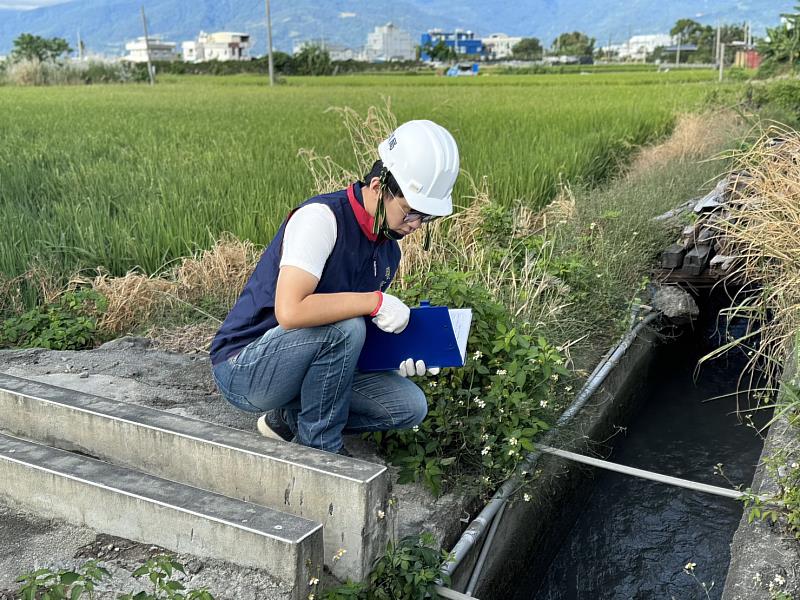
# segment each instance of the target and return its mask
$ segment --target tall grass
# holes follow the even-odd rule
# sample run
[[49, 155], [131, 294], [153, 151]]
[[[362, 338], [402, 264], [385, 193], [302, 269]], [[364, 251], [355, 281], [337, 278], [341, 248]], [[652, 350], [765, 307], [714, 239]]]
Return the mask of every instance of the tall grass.
[[[487, 175], [492, 183], [494, 201], [507, 206], [518, 200], [528, 207], [541, 207], [554, 196], [561, 180], [590, 185], [608, 178], [636, 147], [659, 138], [671, 129], [676, 111], [695, 105], [706, 92], [707, 83], [668, 85], [670, 74], [626, 74], [594, 76], [494, 76], [472, 81], [446, 81], [442, 78], [393, 76], [291, 79], [288, 85], [270, 89], [260, 77], [245, 76], [222, 79], [171, 77], [153, 89], [143, 86], [64, 88], [0, 88], [0, 204], [4, 217], [0, 224], [0, 272], [11, 278], [25, 272], [34, 260], [60, 273], [101, 266], [118, 275], [136, 266], [153, 273], [180, 257], [208, 247], [225, 231], [260, 245], [268, 242], [288, 209], [307, 198], [313, 182], [297, 150], [304, 146], [344, 164], [352, 150], [337, 122], [324, 112], [332, 105], [349, 106], [360, 112], [390, 96], [398, 121], [428, 117], [451, 129], [460, 144], [463, 168], [477, 177]], [[464, 179], [455, 189], [458, 199], [470, 194]]]

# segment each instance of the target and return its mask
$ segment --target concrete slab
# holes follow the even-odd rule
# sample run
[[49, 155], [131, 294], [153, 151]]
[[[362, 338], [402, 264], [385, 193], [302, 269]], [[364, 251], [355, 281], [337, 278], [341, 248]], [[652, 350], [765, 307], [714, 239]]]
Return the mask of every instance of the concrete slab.
[[[0, 427], [12, 433], [58, 447], [91, 455], [111, 462], [243, 500], [268, 506], [322, 523], [325, 528], [325, 559], [337, 577], [360, 580], [365, 577], [374, 558], [384, 549], [388, 534], [386, 520], [379, 517], [388, 511], [389, 476], [386, 467], [269, 439], [185, 416], [92, 395], [0, 373]], [[341, 547], [347, 551], [342, 559], [335, 562], [331, 559]]]
[[312, 521], [149, 475], [6, 435], [0, 434], [0, 478], [5, 482], [0, 495], [48, 517], [55, 517], [133, 540], [157, 544], [178, 552], [191, 552], [200, 556], [223, 557], [238, 564], [266, 569], [277, 579], [290, 585], [293, 590], [292, 598], [305, 598], [307, 581], [322, 562], [322, 527]]

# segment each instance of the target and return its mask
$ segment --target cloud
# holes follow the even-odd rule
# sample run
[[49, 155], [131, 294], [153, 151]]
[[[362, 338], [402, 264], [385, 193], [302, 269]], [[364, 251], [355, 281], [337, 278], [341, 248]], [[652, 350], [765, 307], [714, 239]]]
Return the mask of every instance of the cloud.
[[346, 18], [353, 18], [357, 16], [357, 13], [353, 12], [340, 12], [339, 14], [339, 18], [345, 19]]

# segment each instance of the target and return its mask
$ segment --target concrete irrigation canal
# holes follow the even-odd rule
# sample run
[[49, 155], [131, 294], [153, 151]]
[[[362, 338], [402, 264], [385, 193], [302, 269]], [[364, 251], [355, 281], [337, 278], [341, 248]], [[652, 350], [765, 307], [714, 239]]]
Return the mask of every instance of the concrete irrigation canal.
[[[599, 472], [593, 483], [587, 470], [588, 499], [540, 582], [522, 572], [514, 599], [555, 600], [613, 598], [695, 598], [700, 590], [697, 581], [683, 570], [688, 563], [695, 563], [694, 574], [709, 587], [714, 584], [709, 596], [719, 599], [728, 569], [731, 541], [742, 514], [742, 502], [617, 473]], [[736, 415], [737, 406], [747, 406], [752, 399], [735, 395], [738, 378], [747, 357], [737, 356], [704, 366], [695, 380], [697, 360], [715, 336], [708, 323], [701, 329], [659, 349], [643, 387], [634, 400], [641, 408], [619, 435], [596, 449], [617, 463], [718, 486], [728, 486], [715, 467], [720, 462], [726, 477], [745, 488], [750, 486], [763, 442], [745, 417], [741, 422]], [[769, 419], [765, 411], [756, 411], [751, 418], [759, 429]]]

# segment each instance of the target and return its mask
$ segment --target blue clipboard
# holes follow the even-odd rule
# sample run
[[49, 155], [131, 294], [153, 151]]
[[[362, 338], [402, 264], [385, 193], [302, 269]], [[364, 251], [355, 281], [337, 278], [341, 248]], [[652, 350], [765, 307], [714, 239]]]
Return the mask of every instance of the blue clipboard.
[[366, 338], [358, 363], [358, 369], [363, 372], [396, 370], [402, 361], [411, 358], [424, 361], [427, 367], [464, 367], [464, 361], [452, 324], [448, 307], [444, 306], [430, 306], [428, 302], [422, 301], [419, 307], [411, 308], [409, 322], [406, 328], [399, 334], [384, 332], [373, 323], [370, 318], [366, 318]]

